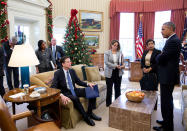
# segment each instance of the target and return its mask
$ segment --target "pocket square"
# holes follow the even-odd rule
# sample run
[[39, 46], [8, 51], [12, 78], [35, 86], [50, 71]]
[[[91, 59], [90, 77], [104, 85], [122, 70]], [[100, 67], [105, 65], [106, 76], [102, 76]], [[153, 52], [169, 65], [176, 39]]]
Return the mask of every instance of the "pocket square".
[[98, 85], [94, 85], [92, 89], [92, 87], [86, 87], [85, 90], [86, 94], [86, 98], [90, 99], [88, 98], [94, 98], [99, 97], [99, 94]]

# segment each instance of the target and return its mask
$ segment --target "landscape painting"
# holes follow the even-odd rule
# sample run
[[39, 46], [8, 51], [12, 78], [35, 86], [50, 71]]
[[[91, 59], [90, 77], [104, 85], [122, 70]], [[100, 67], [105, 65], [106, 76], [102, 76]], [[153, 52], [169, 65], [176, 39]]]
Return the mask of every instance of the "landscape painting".
[[98, 48], [99, 46], [99, 35], [97, 34], [85, 34], [85, 43], [88, 44], [89, 47], [94, 48]]
[[103, 29], [103, 12], [90, 11], [80, 10], [79, 12], [80, 28], [84, 31], [102, 31]]

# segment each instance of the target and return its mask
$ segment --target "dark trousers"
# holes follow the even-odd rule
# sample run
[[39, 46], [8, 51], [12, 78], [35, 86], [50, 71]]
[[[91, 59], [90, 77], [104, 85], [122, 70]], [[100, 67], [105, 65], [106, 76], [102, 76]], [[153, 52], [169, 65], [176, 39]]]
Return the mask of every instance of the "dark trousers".
[[76, 88], [75, 90], [76, 96], [74, 96], [70, 93], [72, 92], [70, 92], [66, 94], [63, 94], [68, 97], [72, 100], [72, 101], [74, 105], [74, 106], [80, 113], [83, 117], [85, 120], [88, 116], [88, 115], [92, 113], [92, 110], [96, 108], [96, 98], [88, 99], [88, 109], [87, 114], [85, 111], [79, 99], [79, 97], [86, 97], [85, 90], [85, 88]]
[[173, 131], [174, 126], [173, 123], [173, 98], [172, 94], [174, 89], [174, 85], [165, 84], [161, 84], [160, 86], [161, 98], [161, 111], [164, 123], [164, 129], [168, 131]]
[[61, 69], [62, 68], [62, 64], [58, 61], [60, 60], [56, 60], [57, 69]]
[[3, 99], [4, 93], [5, 95], [5, 90], [3, 84], [3, 76], [0, 76], [0, 94]]
[[12, 80], [12, 72], [13, 74], [14, 87], [16, 88], [19, 88], [19, 68], [15, 67], [10, 67], [6, 66], [5, 69], [6, 76], [7, 80], [7, 83], [10, 91], [11, 90], [13, 89]]
[[119, 77], [119, 71], [118, 69], [114, 69], [112, 73], [112, 77], [110, 78], [106, 78], [107, 91], [106, 98], [106, 106], [109, 106], [112, 102], [112, 89], [114, 83], [115, 96], [115, 100], [116, 99], [121, 95], [121, 81], [122, 77], [123, 76]]

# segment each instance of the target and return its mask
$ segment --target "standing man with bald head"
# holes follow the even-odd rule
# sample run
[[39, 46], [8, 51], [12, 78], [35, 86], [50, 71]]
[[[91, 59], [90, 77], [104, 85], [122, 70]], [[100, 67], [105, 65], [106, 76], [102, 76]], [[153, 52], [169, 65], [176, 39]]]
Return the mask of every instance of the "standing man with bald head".
[[163, 119], [162, 121], [160, 120], [155, 121], [162, 126], [158, 127], [153, 127], [154, 130], [161, 131], [161, 130], [168, 131], [172, 131], [174, 130], [173, 115], [173, 98], [172, 94], [174, 89], [174, 85], [178, 84], [179, 82], [179, 59], [181, 48], [181, 43], [179, 39], [175, 33], [175, 27], [174, 23], [170, 22], [167, 22], [163, 24], [161, 33], [164, 38], [167, 38], [167, 40], [161, 54], [158, 55], [156, 59], [157, 59], [158, 65], [158, 75], [160, 83], [161, 106], [161, 112]]
[[50, 50], [51, 49], [53, 57], [55, 58], [57, 67], [59, 70], [62, 66], [60, 62], [60, 60], [64, 55], [65, 57], [65, 54], [62, 48], [63, 47], [59, 47], [61, 46], [56, 45], [56, 40], [57, 39], [53, 38], [51, 40]]

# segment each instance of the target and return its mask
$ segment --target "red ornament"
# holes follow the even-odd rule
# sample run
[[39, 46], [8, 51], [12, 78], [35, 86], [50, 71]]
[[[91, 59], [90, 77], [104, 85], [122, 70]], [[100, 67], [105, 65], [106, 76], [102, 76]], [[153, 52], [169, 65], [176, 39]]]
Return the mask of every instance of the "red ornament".
[[4, 23], [9, 24], [9, 20], [5, 20], [7, 21]]
[[5, 39], [6, 42], [8, 40], [8, 36], [6, 36]]
[[71, 53], [74, 53], [74, 51], [71, 51]]

